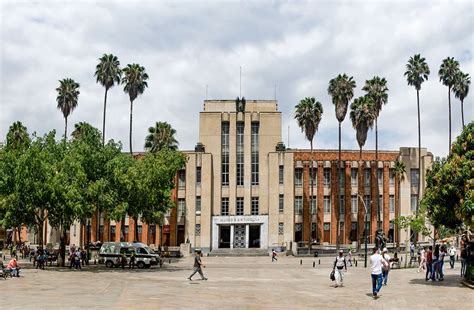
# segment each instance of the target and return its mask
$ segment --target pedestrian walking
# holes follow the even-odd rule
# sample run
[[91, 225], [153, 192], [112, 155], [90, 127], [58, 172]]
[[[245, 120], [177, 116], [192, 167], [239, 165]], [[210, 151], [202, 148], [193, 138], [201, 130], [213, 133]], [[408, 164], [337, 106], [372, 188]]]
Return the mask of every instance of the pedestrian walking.
[[461, 259], [461, 276], [464, 276], [466, 271], [466, 265], [467, 267], [466, 261], [468, 257], [468, 252], [469, 246], [468, 244], [466, 235], [463, 235], [461, 241], [461, 255], [460, 253]]
[[388, 253], [388, 249], [386, 248], [384, 248], [382, 252], [382, 256], [383, 258], [387, 263], [387, 265], [382, 267], [382, 273], [383, 283], [386, 287], [390, 268], [390, 263], [391, 259]]
[[81, 264], [81, 252], [79, 248], [78, 248], [75, 253], [74, 255], [75, 267], [76, 271], [77, 269], [81, 270], [82, 269]]
[[133, 269], [135, 264], [136, 257], [135, 255], [135, 251], [132, 251], [132, 253], [130, 259], [129, 265], [129, 269]]
[[442, 245], [440, 249], [440, 253], [439, 255], [437, 273], [438, 271], [438, 279], [439, 281], [443, 281], [444, 279], [444, 274], [443, 270], [444, 264], [444, 260], [447, 253], [447, 250], [445, 245]]
[[436, 277], [438, 270], [438, 261], [440, 253], [440, 246], [441, 245], [437, 244], [433, 252], [432, 259], [433, 257], [432, 262], [431, 279], [432, 281], [436, 281]]
[[122, 270], [123, 268], [124, 270], [127, 263], [127, 258], [125, 252], [122, 252], [121, 255], [121, 264]]
[[277, 256], [277, 254], [275, 250], [273, 248], [272, 253], [272, 262], [277, 261], [278, 261]]
[[352, 249], [349, 249], [346, 259], [349, 264], [350, 267], [352, 267]]
[[205, 268], [205, 266], [202, 262], [201, 258], [202, 256], [202, 252], [200, 251], [196, 251], [196, 253], [194, 261], [193, 273], [187, 278], [191, 281], [192, 281], [192, 277], [197, 273], [199, 273], [201, 277], [202, 280], [207, 280], [203, 273], [202, 268]]
[[420, 260], [419, 267], [417, 272], [419, 273], [423, 268], [423, 271], [426, 267], [426, 247], [424, 248], [422, 248], [420, 252]]
[[339, 254], [336, 258], [334, 263], [333, 270], [335, 273], [335, 283], [336, 281], [335, 288], [341, 286], [342, 288], [343, 284], [343, 280], [344, 276], [343, 270], [344, 268], [347, 273], [347, 267], [345, 258], [343, 255], [343, 250], [339, 250]]
[[387, 263], [379, 253], [377, 247], [374, 247], [373, 252], [374, 253], [370, 256], [371, 268], [372, 289], [373, 297], [377, 299], [379, 293], [382, 286], [382, 267], [386, 265], [387, 265]]
[[449, 250], [450, 261], [450, 265], [451, 269], [454, 269], [455, 259], [456, 254], [456, 250], [454, 246], [455, 245], [452, 245]]
[[432, 254], [432, 246], [429, 246], [427, 251], [426, 252], [426, 268], [425, 281], [429, 281], [427, 280], [430, 279], [432, 271], [432, 265], [433, 259]]

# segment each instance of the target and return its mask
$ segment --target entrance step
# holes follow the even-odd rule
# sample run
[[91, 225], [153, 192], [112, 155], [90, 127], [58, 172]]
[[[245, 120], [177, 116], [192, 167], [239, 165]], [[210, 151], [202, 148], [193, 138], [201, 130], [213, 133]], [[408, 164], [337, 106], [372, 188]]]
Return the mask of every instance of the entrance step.
[[212, 257], [235, 256], [269, 256], [269, 253], [267, 249], [249, 249], [245, 248], [245, 249], [241, 248], [231, 249], [226, 248], [222, 248], [218, 249], [214, 249], [207, 255]]

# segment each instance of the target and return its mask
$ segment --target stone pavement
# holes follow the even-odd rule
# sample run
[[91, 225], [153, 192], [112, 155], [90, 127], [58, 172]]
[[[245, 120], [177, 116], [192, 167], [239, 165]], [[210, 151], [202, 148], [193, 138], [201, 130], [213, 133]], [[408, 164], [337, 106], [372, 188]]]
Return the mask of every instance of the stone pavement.
[[[77, 309], [81, 308], [122, 309], [311, 309], [319, 308], [352, 309], [431, 309], [452, 308], [456, 310], [471, 309], [474, 298], [474, 290], [460, 285], [459, 263], [454, 271], [449, 268], [449, 262], [445, 263], [445, 281], [432, 283], [424, 281], [424, 274], [417, 273], [415, 269], [392, 270], [389, 276], [389, 284], [381, 289], [381, 298], [374, 300], [371, 296], [370, 268], [364, 269], [359, 262], [359, 267], [350, 267], [346, 275], [343, 288], [334, 288], [334, 283], [329, 280], [332, 258], [321, 258], [321, 266], [315, 258], [303, 258], [303, 265], [300, 265], [300, 258], [288, 257], [279, 257], [279, 262], [271, 263], [271, 257], [204, 257], [203, 261], [207, 267], [203, 270], [209, 281], [198, 280], [198, 274], [192, 282], [185, 279], [192, 271], [192, 258], [188, 258], [167, 262], [162, 269], [155, 267], [151, 269], [136, 270], [107, 269], [102, 266], [88, 266], [82, 271], [48, 267], [44, 270], [36, 270], [26, 266], [20, 278], [0, 280], [0, 309]], [[316, 268], [312, 268], [313, 260], [316, 264]]]

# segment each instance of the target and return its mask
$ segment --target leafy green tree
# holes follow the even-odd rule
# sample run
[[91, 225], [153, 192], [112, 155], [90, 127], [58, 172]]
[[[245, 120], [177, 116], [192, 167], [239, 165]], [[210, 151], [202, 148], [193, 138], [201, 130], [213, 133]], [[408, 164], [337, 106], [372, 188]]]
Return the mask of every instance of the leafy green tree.
[[443, 60], [438, 73], [440, 80], [444, 85], [448, 87], [448, 94], [449, 116], [449, 147], [448, 149], [451, 153], [451, 103], [450, 96], [452, 88], [455, 84], [456, 78], [459, 73], [459, 62], [452, 57], [448, 57]]
[[21, 152], [28, 148], [31, 142], [31, 139], [26, 128], [19, 120], [11, 125], [7, 134], [6, 141], [5, 150], [13, 150]]
[[[388, 91], [387, 82], [385, 78], [381, 78], [375, 75], [371, 80], [367, 80], [362, 90], [366, 91], [368, 97], [372, 98], [375, 118], [375, 161], [378, 166], [378, 127], [377, 120], [380, 113], [382, 109], [383, 105], [387, 104], [388, 100]], [[379, 199], [376, 199], [377, 205], [377, 209], [378, 225], [380, 222], [380, 206]], [[379, 184], [378, 183], [378, 176], [376, 179], [377, 184], [376, 187], [378, 197]]]
[[123, 68], [123, 73], [124, 75], [121, 82], [124, 86], [124, 92], [129, 95], [130, 103], [130, 133], [129, 137], [130, 147], [130, 154], [132, 154], [132, 131], [133, 109], [133, 103], [136, 98], [143, 93], [148, 86], [147, 81], [149, 77], [144, 68], [138, 64], [128, 64], [127, 67]]
[[[306, 139], [310, 142], [311, 161], [310, 170], [310, 207], [314, 206], [313, 205], [313, 179], [314, 177], [312, 156], [313, 152], [313, 140], [319, 126], [319, 124], [322, 118], [323, 110], [322, 104], [313, 97], [306, 97], [299, 102], [295, 107], [295, 118], [301, 130], [305, 135]], [[311, 241], [311, 230], [311, 226], [309, 230], [308, 240]], [[317, 216], [320, 215], [316, 212]], [[317, 235], [317, 228], [316, 233]], [[310, 243], [311, 248], [311, 242]]]
[[418, 215], [400, 216], [395, 218], [394, 222], [398, 226], [405, 231], [406, 235], [405, 246], [405, 268], [407, 267], [408, 259], [409, 245], [409, 241], [415, 236], [420, 233], [424, 236], [429, 236], [431, 232], [430, 231], [425, 221], [426, 218], [424, 214], [419, 213]]
[[106, 111], [106, 107], [108, 90], [116, 84], [120, 84], [122, 72], [120, 68], [120, 63], [117, 57], [111, 54], [105, 54], [99, 59], [100, 63], [96, 66], [96, 70], [94, 75], [96, 78], [96, 82], [101, 84], [105, 88], [104, 103], [103, 119], [102, 140], [102, 144], [105, 144], [105, 133]]
[[469, 92], [470, 81], [470, 77], [469, 74], [459, 71], [456, 77], [455, 82], [453, 88], [454, 93], [456, 98], [460, 99], [461, 103], [461, 109], [462, 123], [463, 129], [465, 126], [464, 119], [463, 104], [464, 100], [467, 96]]
[[60, 86], [56, 90], [58, 94], [56, 99], [57, 103], [57, 108], [62, 112], [65, 119], [65, 128], [64, 139], [67, 140], [67, 119], [69, 116], [78, 105], [78, 97], [80, 93], [79, 89], [80, 85], [73, 80], [74, 79], [66, 78], [60, 81]]
[[464, 129], [461, 134], [452, 145], [452, 150], [448, 157], [441, 159], [437, 158], [430, 169], [427, 174], [427, 187], [421, 205], [427, 209], [427, 215], [433, 225], [436, 229], [442, 225], [450, 229], [456, 229], [464, 225], [468, 227], [473, 227], [474, 223], [474, 122], [470, 122]]
[[148, 131], [149, 133], [146, 138], [145, 143], [145, 150], [149, 151], [154, 153], [166, 148], [172, 150], [178, 150], [178, 142], [175, 137], [176, 133], [176, 130], [172, 128], [172, 126], [166, 122], [156, 122], [155, 127], [149, 127]]
[[[409, 58], [404, 75], [407, 79], [408, 85], [415, 87], [417, 96], [418, 125], [418, 166], [421, 170], [421, 129], [420, 110], [419, 91], [420, 93], [422, 83], [427, 80], [430, 73], [429, 67], [424, 58], [419, 55], [421, 54], [417, 54]], [[418, 193], [421, 193], [421, 180], [418, 184]], [[418, 212], [418, 207], [419, 203], [417, 203], [416, 212]], [[420, 201], [422, 197], [418, 197]]]

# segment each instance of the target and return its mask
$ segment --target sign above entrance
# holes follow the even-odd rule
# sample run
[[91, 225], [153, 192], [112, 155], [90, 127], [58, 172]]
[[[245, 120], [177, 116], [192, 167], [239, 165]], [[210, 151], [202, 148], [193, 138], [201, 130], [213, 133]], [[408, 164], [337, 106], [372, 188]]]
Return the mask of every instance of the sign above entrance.
[[237, 224], [243, 223], [241, 224], [262, 223], [267, 223], [268, 221], [268, 216], [214, 216], [213, 219], [213, 223], [218, 225], [221, 224], [234, 224], [239, 223]]

